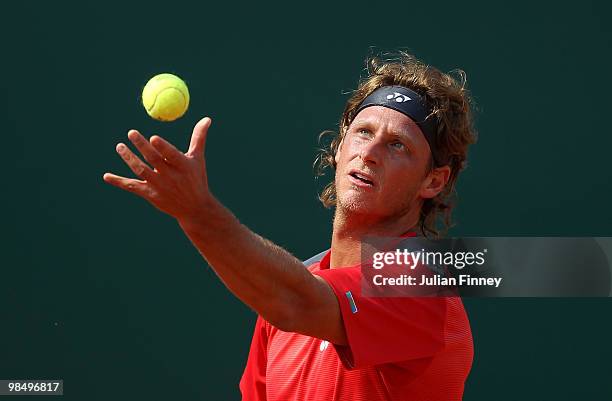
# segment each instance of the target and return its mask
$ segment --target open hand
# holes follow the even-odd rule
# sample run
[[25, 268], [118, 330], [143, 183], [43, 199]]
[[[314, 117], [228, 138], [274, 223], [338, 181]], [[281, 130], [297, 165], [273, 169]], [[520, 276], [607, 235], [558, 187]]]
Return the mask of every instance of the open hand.
[[104, 181], [119, 188], [133, 193], [145, 199], [160, 210], [174, 217], [179, 221], [197, 217], [212, 198], [208, 185], [204, 154], [207, 132], [212, 122], [210, 118], [204, 117], [194, 127], [188, 151], [184, 153], [162, 138], [154, 134], [149, 141], [136, 130], [131, 130], [127, 133], [129, 139], [142, 155], [147, 163], [144, 162], [123, 143], [117, 144], [116, 151], [139, 179], [128, 178], [109, 173], [105, 173], [103, 177]]

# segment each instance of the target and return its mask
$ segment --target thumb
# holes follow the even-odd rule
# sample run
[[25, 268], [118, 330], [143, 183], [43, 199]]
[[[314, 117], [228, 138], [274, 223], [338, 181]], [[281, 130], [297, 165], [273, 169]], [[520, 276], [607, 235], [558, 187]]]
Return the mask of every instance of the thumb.
[[191, 138], [189, 149], [186, 155], [193, 156], [203, 156], [205, 148], [205, 144], [208, 130], [212, 122], [211, 118], [205, 117], [198, 122], [194, 127], [193, 132]]

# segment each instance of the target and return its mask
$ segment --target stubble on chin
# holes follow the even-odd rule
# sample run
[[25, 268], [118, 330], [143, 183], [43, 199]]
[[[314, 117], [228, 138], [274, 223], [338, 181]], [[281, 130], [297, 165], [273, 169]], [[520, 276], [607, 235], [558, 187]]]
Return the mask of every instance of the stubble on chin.
[[337, 204], [336, 206], [339, 212], [347, 216], [354, 215], [365, 215], [374, 214], [375, 210], [372, 199], [366, 199], [362, 196], [355, 193], [350, 193], [350, 191], [346, 191], [341, 195], [337, 195]]
[[361, 194], [357, 191], [346, 189], [337, 193], [335, 217], [340, 217], [345, 220], [360, 220], [376, 222], [394, 222], [400, 220], [413, 213], [415, 206], [407, 198], [405, 202], [397, 203], [393, 202], [383, 203], [377, 202], [373, 196], [375, 194]]

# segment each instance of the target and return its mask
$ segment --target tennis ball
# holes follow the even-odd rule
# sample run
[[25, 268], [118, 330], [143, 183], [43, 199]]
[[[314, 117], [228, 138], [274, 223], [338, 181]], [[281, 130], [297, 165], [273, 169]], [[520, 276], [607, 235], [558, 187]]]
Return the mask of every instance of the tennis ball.
[[162, 121], [172, 121], [177, 119], [184, 115], [188, 108], [190, 98], [187, 86], [183, 80], [172, 74], [164, 73], [155, 76], [148, 81], [143, 90], [142, 95], [142, 102], [148, 114], [153, 118]]

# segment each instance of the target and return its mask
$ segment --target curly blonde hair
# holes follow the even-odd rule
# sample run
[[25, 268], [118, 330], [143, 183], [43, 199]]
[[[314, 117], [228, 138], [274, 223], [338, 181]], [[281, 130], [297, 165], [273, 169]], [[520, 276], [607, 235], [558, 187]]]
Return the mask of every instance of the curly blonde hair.
[[[326, 168], [336, 169], [336, 164], [334, 158], [339, 146], [356, 114], [358, 108], [365, 98], [375, 90], [383, 86], [400, 85], [408, 88], [424, 96], [432, 111], [427, 118], [435, 118], [437, 122], [437, 133], [434, 145], [439, 156], [451, 170], [448, 182], [443, 190], [435, 197], [424, 201], [419, 218], [419, 227], [422, 235], [439, 237], [451, 227], [451, 213], [455, 203], [456, 192], [455, 187], [459, 172], [466, 168], [468, 146], [476, 142], [477, 134], [474, 127], [472, 113], [473, 102], [466, 87], [466, 75], [464, 71], [456, 69], [447, 74], [426, 64], [407, 52], [401, 51], [397, 53], [371, 57], [366, 60], [367, 77], [361, 80], [357, 88], [347, 102], [339, 124], [339, 133], [327, 131], [321, 132], [320, 139], [331, 134], [333, 138], [329, 145], [320, 150], [314, 164], [317, 169], [317, 176], [324, 175]], [[336, 189], [333, 179], [322, 191], [319, 198], [326, 208], [336, 207]], [[430, 170], [438, 166], [431, 158]], [[439, 228], [438, 217], [442, 218], [443, 227]]]

